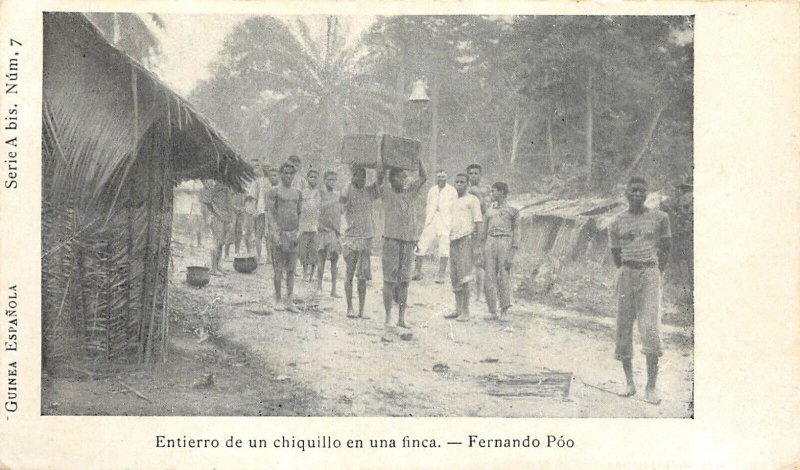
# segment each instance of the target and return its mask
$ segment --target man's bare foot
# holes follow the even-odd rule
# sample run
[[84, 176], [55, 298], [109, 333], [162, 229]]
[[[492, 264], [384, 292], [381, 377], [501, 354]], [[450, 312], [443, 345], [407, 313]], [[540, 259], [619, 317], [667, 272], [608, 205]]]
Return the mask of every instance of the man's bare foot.
[[657, 405], [661, 403], [661, 398], [657, 391], [654, 389], [649, 389], [649, 388], [645, 390], [645, 401], [652, 404]]
[[458, 318], [460, 314], [457, 312], [453, 312], [453, 313], [445, 315], [444, 318], [447, 319], [454, 319]]
[[628, 386], [627, 384], [625, 391], [619, 394], [619, 396], [624, 397], [630, 397], [635, 395], [636, 393], [636, 389], [634, 385], [630, 384]]
[[422, 280], [423, 276], [422, 273], [416, 273], [412, 276], [412, 280], [417, 281]]
[[468, 316], [458, 316], [460, 317], [456, 319], [456, 321], [463, 322], [468, 322], [470, 321], [470, 317]]
[[410, 327], [407, 323], [403, 322], [398, 322], [397, 325], [399, 327], [407, 329], [410, 329]]
[[363, 314], [363, 313], [359, 313], [357, 317], [358, 319], [367, 320], [365, 319], [370, 319], [370, 317]]
[[290, 301], [288, 301], [285, 306], [285, 310], [292, 313], [299, 313], [299, 309], [294, 305], [294, 302]]
[[346, 315], [347, 318], [357, 318], [353, 311], [348, 311]]
[[342, 296], [338, 294], [338, 293], [334, 291], [335, 292], [331, 292], [330, 296], [333, 298], [342, 298]]
[[211, 270], [210, 272], [209, 270], [209, 275], [214, 276], [222, 276], [225, 274], [218, 270]]

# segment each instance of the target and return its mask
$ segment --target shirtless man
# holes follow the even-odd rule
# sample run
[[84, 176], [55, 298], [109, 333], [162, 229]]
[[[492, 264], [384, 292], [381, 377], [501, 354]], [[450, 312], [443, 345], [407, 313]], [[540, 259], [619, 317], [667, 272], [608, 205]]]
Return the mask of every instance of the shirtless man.
[[267, 206], [270, 212], [272, 252], [274, 275], [275, 301], [276, 307], [280, 307], [282, 303], [281, 291], [282, 277], [286, 276], [286, 302], [283, 306], [286, 310], [295, 313], [299, 312], [293, 302], [294, 275], [297, 258], [297, 253], [299, 233], [299, 221], [302, 205], [302, 195], [300, 191], [291, 187], [296, 171], [294, 166], [287, 162], [280, 167], [281, 184], [269, 192], [267, 199]]

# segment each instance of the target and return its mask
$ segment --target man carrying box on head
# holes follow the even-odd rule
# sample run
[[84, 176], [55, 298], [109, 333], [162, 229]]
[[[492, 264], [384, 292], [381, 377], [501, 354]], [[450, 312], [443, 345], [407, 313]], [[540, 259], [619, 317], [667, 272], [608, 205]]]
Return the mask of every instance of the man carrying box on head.
[[343, 256], [346, 267], [344, 287], [347, 304], [347, 317], [356, 318], [353, 311], [352, 298], [352, 286], [353, 278], [357, 277], [357, 286], [359, 305], [357, 318], [364, 318], [364, 314], [367, 286], [367, 281], [371, 279], [371, 245], [374, 234], [373, 203], [380, 195], [377, 183], [366, 186], [366, 168], [359, 166], [353, 166], [351, 183], [341, 197], [341, 202], [344, 206], [344, 210], [347, 226], [342, 239]]
[[406, 170], [394, 167], [389, 168], [389, 187], [384, 186], [385, 170], [382, 161], [378, 169], [377, 179], [381, 194], [385, 220], [382, 258], [383, 270], [383, 293], [385, 312], [385, 325], [390, 326], [392, 305], [395, 301], [399, 307], [398, 326], [408, 328], [405, 318], [407, 303], [408, 290], [417, 239], [417, 214], [414, 200], [418, 195], [427, 178], [424, 166], [420, 159], [419, 164], [419, 179], [408, 183]]

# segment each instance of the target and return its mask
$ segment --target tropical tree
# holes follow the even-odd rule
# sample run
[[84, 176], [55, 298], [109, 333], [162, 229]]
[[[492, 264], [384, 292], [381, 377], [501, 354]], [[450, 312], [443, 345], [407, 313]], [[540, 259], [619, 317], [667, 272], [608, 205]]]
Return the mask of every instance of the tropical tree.
[[[143, 17], [135, 13], [87, 13], [86, 15], [100, 30], [107, 40], [124, 51], [134, 59], [147, 66], [153, 66], [155, 57], [161, 54], [160, 42]], [[165, 25], [161, 17], [153, 13], [145, 14], [157, 28], [164, 29]]]
[[387, 121], [394, 117], [390, 95], [383, 91], [379, 85], [365, 80], [355, 72], [356, 50], [347, 46], [337, 16], [326, 17], [322, 38], [315, 38], [307, 22], [300, 18], [290, 22], [270, 16], [248, 18], [228, 35], [212, 66], [212, 78], [200, 83], [192, 94], [198, 104], [254, 158], [283, 159], [288, 153], [299, 153], [313, 164], [333, 161], [344, 133], [363, 130], [363, 124]]

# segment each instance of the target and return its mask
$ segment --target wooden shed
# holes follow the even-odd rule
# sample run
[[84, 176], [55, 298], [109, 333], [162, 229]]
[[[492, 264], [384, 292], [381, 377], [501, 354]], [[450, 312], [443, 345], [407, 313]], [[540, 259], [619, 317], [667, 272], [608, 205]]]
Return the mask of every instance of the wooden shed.
[[80, 13], [44, 13], [42, 236], [42, 293], [43, 359], [46, 363], [85, 354], [103, 360], [141, 362], [157, 357], [165, 348], [168, 330], [167, 307], [169, 299], [167, 271], [169, 262], [174, 188], [182, 181], [193, 179], [215, 179], [239, 191], [253, 176], [253, 172], [208, 121], [146, 69], [106, 41], [98, 29]]

